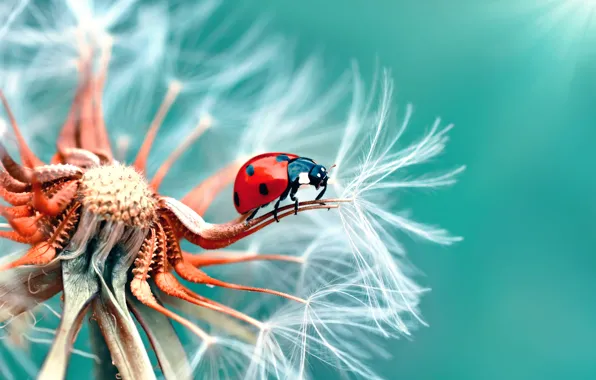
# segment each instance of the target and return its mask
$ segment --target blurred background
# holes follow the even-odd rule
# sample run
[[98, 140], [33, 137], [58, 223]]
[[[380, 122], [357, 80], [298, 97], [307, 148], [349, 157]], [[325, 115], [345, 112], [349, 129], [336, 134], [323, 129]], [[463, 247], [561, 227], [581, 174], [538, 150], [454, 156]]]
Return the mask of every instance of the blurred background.
[[[596, 139], [596, 16], [596, 1], [566, 0], [527, 1], [509, 0], [425, 0], [383, 0], [371, 1], [343, 0], [261, 1], [233, 0], [223, 2], [220, 12], [208, 22], [213, 27], [229, 16], [234, 20], [226, 32], [232, 40], [240, 38], [255, 21], [267, 19], [270, 33], [278, 33], [294, 42], [295, 62], [303, 62], [314, 53], [321, 58], [331, 83], [356, 60], [363, 78], [372, 78], [380, 66], [389, 68], [395, 80], [397, 105], [414, 104], [413, 133], [420, 137], [437, 116], [455, 125], [446, 153], [437, 160], [437, 167], [451, 168], [464, 163], [468, 168], [455, 186], [435, 192], [412, 192], [401, 196], [400, 207], [412, 209], [415, 219], [444, 227], [465, 240], [447, 248], [417, 241], [404, 241], [412, 263], [421, 271], [416, 280], [433, 290], [422, 299], [422, 314], [430, 326], [417, 330], [412, 337], [391, 343], [392, 360], [379, 360], [375, 367], [380, 374], [389, 379], [596, 379], [596, 209], [596, 184], [594, 143]], [[226, 51], [226, 38], [212, 49]]]
[[269, 14], [271, 29], [295, 39], [298, 61], [318, 49], [324, 58], [327, 71], [341, 71], [355, 58], [364, 77], [371, 77], [378, 64], [390, 68], [395, 79], [398, 105], [412, 102], [415, 108], [414, 121], [429, 125], [436, 116], [455, 125], [446, 154], [440, 158], [441, 165], [467, 164], [468, 168], [456, 186], [433, 193], [412, 193], [401, 199], [401, 205], [412, 209], [417, 219], [438, 224], [465, 238], [463, 242], [446, 249], [430, 244], [405, 241], [411, 261], [425, 275], [417, 280], [433, 289], [422, 301], [422, 313], [431, 327], [419, 329], [410, 341], [402, 340], [392, 346], [393, 360], [378, 362], [378, 372], [391, 379], [596, 379], [596, 232], [594, 228], [596, 181], [594, 173], [596, 124], [596, 2], [560, 0], [534, 2], [457, 0], [385, 1], [305, 0], [298, 2], [266, 0], [243, 4], [242, 22]]

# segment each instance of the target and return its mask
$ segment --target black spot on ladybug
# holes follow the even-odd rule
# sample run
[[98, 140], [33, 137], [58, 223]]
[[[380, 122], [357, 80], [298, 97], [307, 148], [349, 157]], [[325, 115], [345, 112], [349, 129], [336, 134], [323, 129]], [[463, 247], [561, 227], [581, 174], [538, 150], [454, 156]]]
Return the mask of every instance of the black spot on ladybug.
[[283, 155], [279, 155], [276, 157], [276, 161], [281, 162], [286, 161], [290, 161], [289, 157], [286, 155], [285, 155], [281, 154]]
[[237, 192], [234, 192], [234, 202], [237, 208], [238, 206], [239, 208], [240, 203], [239, 196]]
[[266, 184], [265, 183], [261, 183], [259, 186], [259, 191], [261, 195], [268, 195], [268, 189]]
[[250, 176], [254, 175], [254, 169], [253, 165], [248, 165], [246, 168], [246, 173]]

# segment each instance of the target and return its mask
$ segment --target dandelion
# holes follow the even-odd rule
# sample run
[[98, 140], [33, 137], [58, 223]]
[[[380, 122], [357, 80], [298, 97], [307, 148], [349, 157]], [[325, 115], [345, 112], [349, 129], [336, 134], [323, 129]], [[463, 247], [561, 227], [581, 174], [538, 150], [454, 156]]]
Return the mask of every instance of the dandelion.
[[[323, 364], [341, 375], [378, 378], [370, 365], [376, 358], [389, 356], [377, 342], [409, 334], [423, 321], [417, 308], [424, 289], [412, 280], [398, 232], [446, 245], [459, 241], [440, 228], [413, 221], [407, 214], [394, 212], [397, 191], [408, 188], [434, 188], [451, 185], [464, 167], [442, 173], [415, 176], [413, 168], [443, 153], [450, 128], [437, 120], [420, 140], [401, 146], [413, 112], [409, 105], [400, 117], [392, 111], [392, 81], [387, 71], [373, 81], [376, 87], [367, 90], [356, 67], [333, 86], [319, 89], [318, 64], [314, 58], [296, 69], [283, 59], [283, 39], [265, 39], [259, 24], [221, 54], [210, 53], [208, 48], [220, 35], [220, 28], [206, 37], [200, 30], [218, 3], [145, 5], [129, 0], [108, 3], [54, 1], [45, 9], [33, 4], [15, 5], [1, 40], [3, 91], [0, 95], [5, 117], [0, 145], [0, 195], [4, 200], [0, 237], [20, 244], [0, 260], [0, 321], [3, 334], [2, 344], [25, 371], [42, 379], [65, 378], [72, 353], [95, 361], [95, 377], [190, 379], [196, 376], [208, 378], [308, 378]], [[294, 204], [282, 205], [276, 215], [268, 209], [253, 219], [235, 214], [229, 185], [247, 158], [269, 151], [295, 152], [332, 167], [326, 199], [317, 201], [313, 189], [301, 189], [297, 211]], [[29, 359], [23, 341], [49, 346], [41, 365]], [[90, 345], [76, 346], [85, 327], [91, 335]], [[7, 379], [14, 374], [2, 360], [0, 372]], [[40, 326], [46, 314], [59, 325]], [[334, 119], [349, 104], [347, 120]], [[70, 105], [64, 120], [58, 120], [68, 101]]]

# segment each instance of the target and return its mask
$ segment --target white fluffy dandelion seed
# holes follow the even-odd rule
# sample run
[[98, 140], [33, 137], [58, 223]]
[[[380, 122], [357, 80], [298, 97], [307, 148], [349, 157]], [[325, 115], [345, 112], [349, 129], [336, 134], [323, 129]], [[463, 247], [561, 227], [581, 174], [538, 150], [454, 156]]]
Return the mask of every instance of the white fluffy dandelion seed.
[[[181, 312], [174, 319], [193, 331], [180, 333], [189, 341], [183, 346], [166, 318], [143, 305], [147, 298], [132, 299], [104, 281], [95, 284], [95, 273], [85, 274], [90, 279], [89, 300], [101, 289], [102, 301], [127, 331], [109, 330], [117, 365], [126, 366], [125, 354], [132, 360], [131, 368], [147, 369], [149, 361], [145, 346], [119, 351], [113, 342], [141, 342], [132, 320], [132, 314], [147, 333], [165, 377], [186, 376], [186, 367], [199, 377], [262, 379], [272, 378], [307, 379], [322, 366], [330, 366], [340, 375], [377, 379], [371, 366], [377, 358], [390, 356], [381, 348], [381, 340], [410, 334], [423, 321], [417, 309], [424, 289], [410, 278], [400, 233], [447, 245], [460, 240], [440, 228], [414, 221], [404, 212], [398, 212], [397, 194], [407, 188], [436, 188], [453, 184], [463, 167], [432, 175], [419, 174], [416, 168], [443, 153], [451, 126], [436, 121], [413, 143], [403, 142], [414, 110], [408, 105], [398, 118], [392, 107], [392, 81], [387, 71], [368, 88], [355, 67], [331, 86], [327, 85], [319, 59], [313, 58], [296, 67], [289, 61], [283, 38], [269, 37], [260, 23], [222, 51], [217, 46], [227, 23], [213, 31], [206, 28], [206, 20], [217, 11], [215, 0], [192, 4], [158, 2], [146, 5], [132, 0], [109, 2], [52, 1], [47, 7], [31, 4], [15, 10], [1, 38], [1, 72], [11, 74], [2, 86], [16, 106], [14, 112], [25, 126], [26, 136], [42, 148], [56, 137], [43, 132], [64, 116], [85, 65], [91, 65], [98, 74], [97, 88], [106, 88], [94, 98], [113, 143], [116, 162], [88, 170], [81, 180], [80, 200], [101, 199], [91, 224], [82, 217], [69, 246], [70, 255], [61, 255], [64, 265], [93, 251], [94, 240], [111, 236], [99, 246], [103, 259], [113, 254], [111, 248], [124, 245], [129, 255], [134, 249], [121, 242], [127, 230], [114, 215], [113, 173], [137, 151], [147, 128], [154, 144], [145, 173], [149, 179], [136, 178], [131, 188], [159, 188], [165, 196], [145, 223], [133, 235], [144, 239], [143, 250], [153, 241], [144, 235], [166, 208], [165, 217], [179, 216], [182, 225], [222, 222], [236, 217], [229, 185], [243, 160], [261, 152], [284, 151], [309, 157], [328, 167], [330, 176], [328, 195], [346, 200], [337, 210], [321, 210], [288, 218], [215, 253], [208, 252], [213, 263], [204, 269], [216, 279], [288, 293], [289, 297], [215, 289], [200, 285], [192, 288], [199, 296], [220, 302], [202, 307], [160, 292], [158, 301]], [[62, 355], [51, 355], [42, 372], [46, 377], [53, 364], [65, 371]], [[152, 265], [167, 251], [155, 249], [156, 255], [143, 257], [135, 264]], [[311, 188], [298, 192], [300, 201], [313, 200], [316, 195]], [[29, 341], [49, 344], [53, 340], [28, 333]], [[80, 153], [97, 165], [101, 159], [89, 151]], [[84, 186], [92, 173], [100, 173], [91, 189]], [[37, 317], [29, 315], [28, 326], [38, 327]], [[158, 274], [158, 267], [152, 267], [145, 280]], [[40, 364], [20, 364], [34, 372]], [[76, 316], [65, 305], [64, 318]], [[100, 315], [104, 329], [113, 322]], [[126, 270], [116, 280], [126, 285]], [[218, 265], [218, 256], [234, 265]], [[101, 310], [102, 303], [93, 298], [93, 306]], [[0, 299], [6, 302], [13, 298], [5, 292]], [[201, 180], [207, 185], [190, 190]], [[150, 294], [148, 281], [141, 290]], [[22, 300], [37, 302], [31, 294]], [[0, 373], [13, 373], [1, 365]], [[124, 211], [137, 210], [137, 203]], [[57, 340], [69, 337], [58, 333]]]
[[[436, 120], [421, 138], [409, 144], [402, 143], [404, 133], [412, 116], [412, 106], [407, 106], [400, 122], [391, 122], [392, 81], [388, 73], [383, 73], [378, 94], [366, 95], [362, 81], [354, 70], [352, 104], [346, 122], [334, 122], [331, 114], [341, 97], [332, 95], [319, 102], [302, 82], [314, 79], [300, 70], [295, 78], [286, 74], [265, 88], [280, 86], [262, 107], [252, 110], [255, 115], [276, 111], [269, 124], [266, 118], [244, 130], [241, 140], [246, 155], [273, 150], [296, 152], [336, 166], [331, 169], [332, 192], [341, 197], [353, 199], [352, 203], [341, 206], [339, 214], [326, 212], [296, 217], [292, 224], [281, 223], [245, 242], [234, 255], [264, 255], [284, 253], [296, 258], [295, 263], [254, 262], [249, 265], [221, 269], [223, 273], [250, 279], [260, 286], [269, 286], [296, 294], [308, 300], [307, 305], [285, 304], [255, 304], [254, 298], [238, 300], [234, 306], [250, 315], [264, 315], [265, 326], [259, 332], [255, 347], [241, 343], [244, 350], [245, 365], [250, 378], [265, 378], [272, 375], [284, 378], [306, 378], [314, 362], [325, 363], [343, 372], [362, 377], [376, 378], [369, 366], [376, 357], [388, 356], [378, 346], [375, 337], [387, 337], [407, 334], [423, 321], [418, 310], [419, 298], [425, 290], [408, 277], [409, 267], [402, 258], [405, 252], [397, 234], [401, 232], [447, 246], [462, 239], [442, 229], [411, 220], [406, 213], [395, 212], [397, 193], [408, 188], [434, 188], [451, 185], [464, 166], [441, 173], [412, 176], [412, 168], [433, 159], [444, 151], [450, 126]], [[312, 199], [316, 194], [304, 190], [299, 199]], [[217, 207], [218, 213], [226, 209], [225, 197]], [[204, 357], [210, 348], [203, 347], [196, 356]], [[342, 81], [338, 86], [345, 88], [348, 83]]]

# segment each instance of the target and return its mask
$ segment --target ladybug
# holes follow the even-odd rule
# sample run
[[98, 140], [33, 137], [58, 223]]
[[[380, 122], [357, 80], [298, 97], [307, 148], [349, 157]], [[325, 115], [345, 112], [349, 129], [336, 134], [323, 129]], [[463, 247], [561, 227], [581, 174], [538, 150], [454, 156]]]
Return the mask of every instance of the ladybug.
[[280, 202], [289, 197], [294, 202], [296, 215], [298, 210], [298, 201], [296, 194], [301, 185], [313, 185], [316, 189], [323, 188], [315, 200], [321, 199], [327, 189], [328, 174], [327, 169], [309, 158], [299, 156], [294, 154], [279, 153], [265, 153], [254, 157], [247, 161], [240, 169], [235, 180], [233, 197], [236, 210], [242, 215], [253, 211], [246, 221], [252, 220], [260, 209], [277, 199], [273, 211], [275, 220], [279, 222], [277, 215]]

